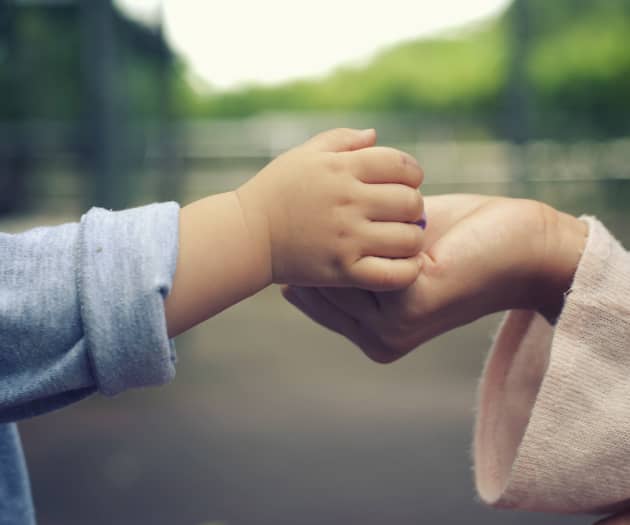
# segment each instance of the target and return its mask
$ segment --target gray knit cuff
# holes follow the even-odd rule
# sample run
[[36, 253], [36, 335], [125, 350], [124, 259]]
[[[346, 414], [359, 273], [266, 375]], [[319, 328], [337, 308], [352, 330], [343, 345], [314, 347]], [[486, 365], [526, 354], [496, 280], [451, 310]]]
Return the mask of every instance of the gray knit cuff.
[[100, 392], [107, 395], [113, 395], [130, 388], [161, 384], [173, 379], [175, 372], [175, 349], [168, 337], [164, 312], [164, 299], [170, 291], [175, 270], [177, 257], [179, 206], [175, 203], [161, 203], [118, 212], [94, 208], [82, 217], [78, 245], [78, 292], [84, 333], [94, 377]]

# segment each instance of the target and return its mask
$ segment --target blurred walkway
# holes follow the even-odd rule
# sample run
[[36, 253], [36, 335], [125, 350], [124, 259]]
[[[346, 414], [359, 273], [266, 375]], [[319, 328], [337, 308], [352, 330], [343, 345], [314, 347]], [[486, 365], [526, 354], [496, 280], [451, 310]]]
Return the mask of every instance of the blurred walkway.
[[166, 388], [130, 393], [113, 400], [94, 399], [22, 425], [42, 525], [107, 524], [196, 525], [211, 522], [233, 525], [323, 524], [400, 525], [424, 523], [501, 524], [587, 524], [589, 520], [490, 511], [475, 502], [469, 456], [473, 403], [477, 378], [496, 318], [487, 320], [440, 338], [392, 366], [373, 364], [348, 343], [307, 321], [285, 304], [273, 288], [215, 318], [178, 341], [180, 360], [177, 380]]

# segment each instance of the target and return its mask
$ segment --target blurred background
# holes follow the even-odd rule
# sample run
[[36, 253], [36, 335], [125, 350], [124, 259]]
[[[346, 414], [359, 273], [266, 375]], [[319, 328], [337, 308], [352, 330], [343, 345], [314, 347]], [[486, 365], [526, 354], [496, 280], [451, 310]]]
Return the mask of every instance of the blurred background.
[[[343, 126], [377, 128], [380, 143], [401, 148], [416, 156], [427, 172], [423, 193], [470, 192], [537, 198], [568, 212], [595, 214], [623, 241], [630, 246], [630, 0], [512, 0], [346, 2], [143, 0], [0, 0], [0, 230], [9, 231], [77, 219], [90, 205], [119, 208], [161, 200], [186, 201], [239, 186], [276, 155], [322, 129]], [[476, 383], [499, 317], [487, 318], [436, 339], [392, 366], [374, 365], [350, 344], [303, 319], [271, 288], [178, 338], [178, 379], [164, 388], [127, 393], [112, 400], [96, 398], [21, 424], [40, 524], [179, 524], [183, 525], [449, 523], [486, 524], [587, 524], [590, 518], [492, 511], [475, 501], [469, 455]]]

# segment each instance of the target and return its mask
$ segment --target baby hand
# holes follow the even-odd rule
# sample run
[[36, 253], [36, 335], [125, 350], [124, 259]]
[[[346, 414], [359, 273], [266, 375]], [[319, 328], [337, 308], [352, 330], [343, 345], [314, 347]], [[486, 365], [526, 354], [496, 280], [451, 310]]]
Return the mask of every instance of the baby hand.
[[422, 246], [422, 229], [413, 223], [421, 218], [423, 211], [423, 200], [417, 189], [423, 181], [423, 172], [414, 159], [407, 154], [391, 148], [373, 147], [376, 138], [374, 130], [337, 129], [323, 133], [278, 157], [237, 191], [248, 227], [254, 239], [261, 239], [270, 264], [272, 282], [309, 286], [352, 286], [377, 291], [404, 288], [415, 281], [420, 271], [416, 257]]

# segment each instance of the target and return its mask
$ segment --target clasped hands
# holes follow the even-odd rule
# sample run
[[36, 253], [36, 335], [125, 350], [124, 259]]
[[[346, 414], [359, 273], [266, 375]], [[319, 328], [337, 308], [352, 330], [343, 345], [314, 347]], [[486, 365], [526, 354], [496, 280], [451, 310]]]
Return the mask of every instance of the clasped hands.
[[[352, 341], [371, 359], [380, 363], [393, 362], [432, 338], [491, 313], [514, 309], [536, 310], [553, 324], [561, 312], [566, 293], [569, 289], [588, 235], [588, 225], [584, 222], [538, 201], [477, 195], [451, 194], [423, 198], [428, 223], [417, 258], [420, 269], [416, 281], [400, 290], [375, 292], [358, 288], [285, 286], [282, 291], [285, 298], [314, 321]], [[630, 523], [630, 513], [623, 513], [601, 520], [598, 525], [621, 525]]]
[[435, 336], [494, 312], [518, 308], [537, 310], [552, 323], [561, 311], [565, 293], [569, 288], [583, 248], [587, 232], [587, 224], [538, 201], [476, 195], [455, 194], [424, 198], [424, 203], [428, 224], [417, 259], [421, 270], [414, 283], [402, 290], [375, 292], [354, 288], [285, 286], [283, 293], [286, 299], [318, 323], [348, 338], [373, 360], [383, 363], [393, 362]]
[[[553, 325], [561, 312], [586, 243], [588, 224], [538, 201], [476, 195], [446, 195], [423, 198], [418, 190], [425, 175], [415, 159], [397, 149], [377, 147], [375, 130], [338, 129], [322, 133], [278, 157], [233, 193], [241, 211], [238, 229], [248, 241], [234, 251], [248, 255], [235, 260], [244, 267], [238, 278], [242, 298], [272, 283], [284, 283], [283, 295], [313, 320], [353, 341], [368, 357], [383, 364], [397, 360], [431, 338], [493, 312], [515, 309], [536, 310]], [[620, 514], [604, 523], [619, 525], [627, 518]], [[417, 224], [424, 214], [429, 221], [424, 231]]]

